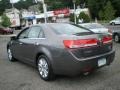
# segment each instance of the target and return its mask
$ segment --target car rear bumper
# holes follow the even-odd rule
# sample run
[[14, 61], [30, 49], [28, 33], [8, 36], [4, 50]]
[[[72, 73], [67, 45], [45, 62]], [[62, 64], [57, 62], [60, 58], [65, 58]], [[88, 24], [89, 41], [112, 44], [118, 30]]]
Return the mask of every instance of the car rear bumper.
[[[113, 62], [115, 56], [115, 52], [113, 49], [113, 51], [100, 55], [99, 55], [92, 57], [81, 59], [76, 58], [71, 55], [63, 53], [63, 56], [61, 56], [65, 58], [58, 57], [60, 58], [56, 58], [53, 68], [53, 69], [55, 73], [56, 74], [69, 75], [71, 76], [80, 74], [82, 72], [86, 72], [91, 71], [91, 70], [100, 68], [104, 66], [109, 65]], [[105, 64], [100, 66], [98, 65], [98, 61], [102, 59], [106, 59], [106, 63]]]

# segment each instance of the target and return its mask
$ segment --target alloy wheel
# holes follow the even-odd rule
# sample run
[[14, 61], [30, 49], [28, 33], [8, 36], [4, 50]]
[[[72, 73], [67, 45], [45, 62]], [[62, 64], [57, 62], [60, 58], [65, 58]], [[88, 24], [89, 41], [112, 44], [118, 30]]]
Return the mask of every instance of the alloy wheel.
[[46, 58], [41, 58], [38, 63], [38, 69], [40, 74], [42, 78], [47, 78], [49, 73], [48, 64], [46, 60], [44, 59]]
[[8, 49], [8, 57], [11, 62], [12, 60], [13, 56], [12, 58], [12, 53], [10, 49]]

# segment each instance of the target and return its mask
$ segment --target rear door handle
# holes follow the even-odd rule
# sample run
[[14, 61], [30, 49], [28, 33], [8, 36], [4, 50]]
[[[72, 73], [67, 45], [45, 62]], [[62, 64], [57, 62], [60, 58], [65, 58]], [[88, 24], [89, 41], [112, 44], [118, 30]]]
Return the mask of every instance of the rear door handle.
[[39, 45], [39, 43], [37, 42], [35, 42], [34, 45]]

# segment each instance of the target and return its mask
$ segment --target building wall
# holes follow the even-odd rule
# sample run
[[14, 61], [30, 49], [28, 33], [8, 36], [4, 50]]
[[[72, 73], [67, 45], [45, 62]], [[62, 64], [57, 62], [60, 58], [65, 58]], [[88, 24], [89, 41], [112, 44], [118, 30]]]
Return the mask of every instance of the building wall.
[[11, 27], [15, 27], [20, 26], [20, 18], [18, 13], [7, 13], [5, 14], [9, 17], [12, 24]]

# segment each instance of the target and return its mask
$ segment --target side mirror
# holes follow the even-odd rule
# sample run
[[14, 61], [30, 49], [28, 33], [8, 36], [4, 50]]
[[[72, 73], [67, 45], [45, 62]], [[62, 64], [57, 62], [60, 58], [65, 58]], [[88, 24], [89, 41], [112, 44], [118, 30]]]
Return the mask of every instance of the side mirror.
[[11, 39], [12, 40], [16, 40], [18, 38], [16, 36], [12, 36]]

